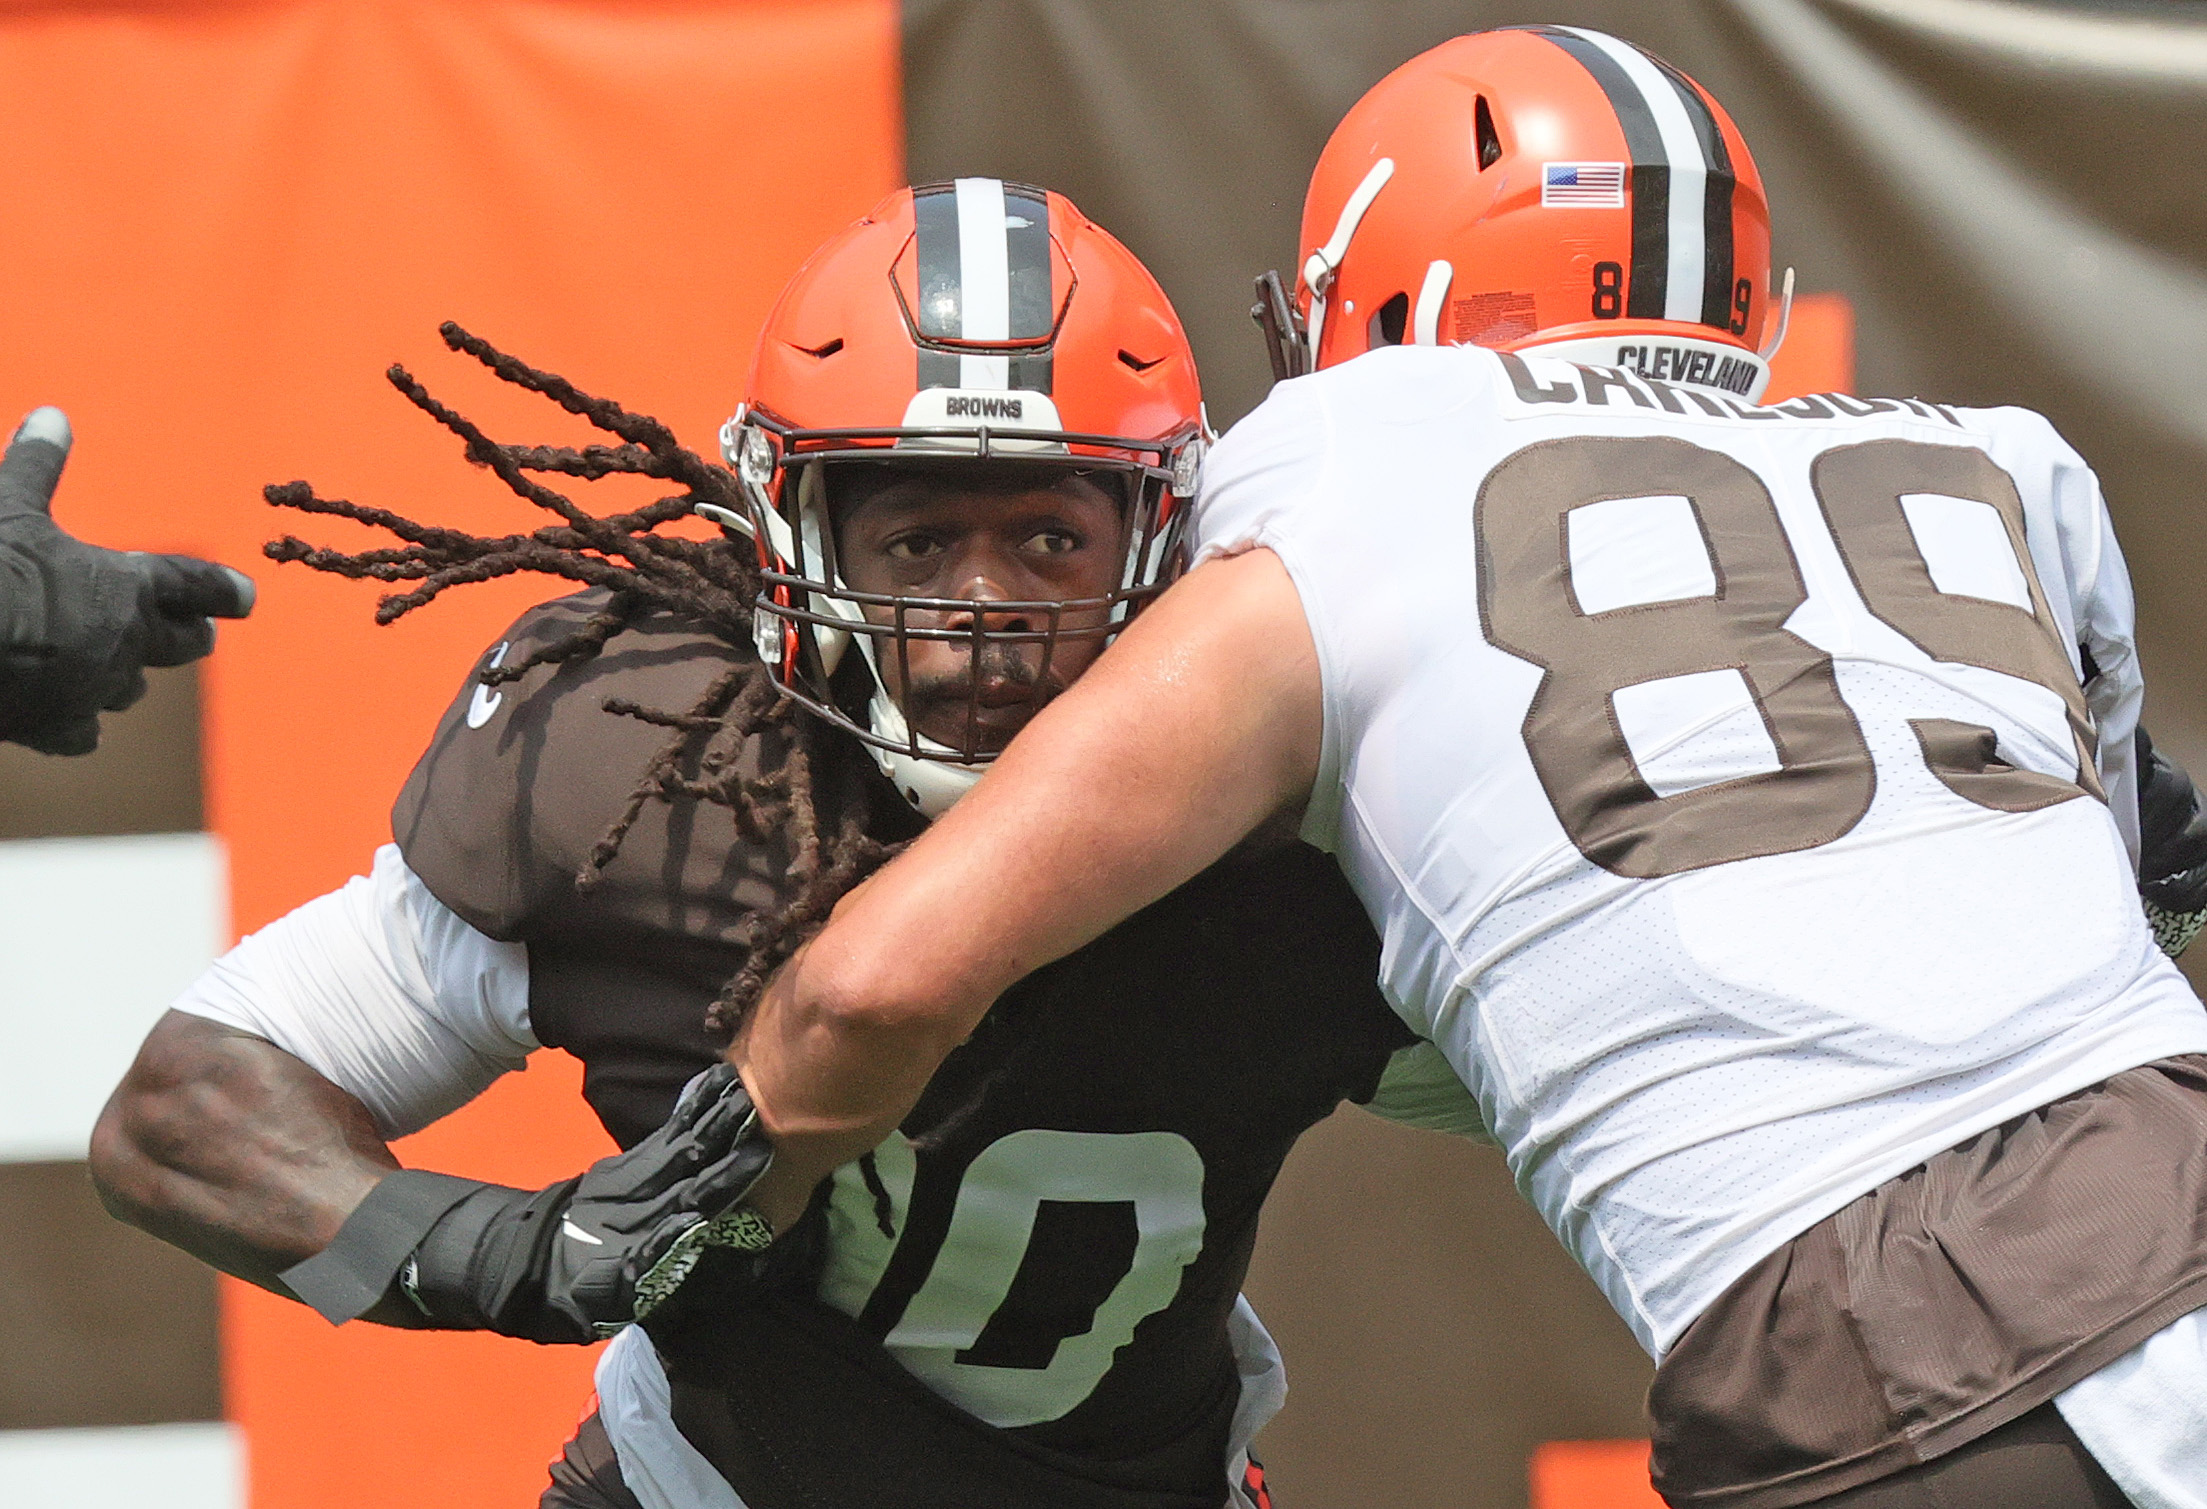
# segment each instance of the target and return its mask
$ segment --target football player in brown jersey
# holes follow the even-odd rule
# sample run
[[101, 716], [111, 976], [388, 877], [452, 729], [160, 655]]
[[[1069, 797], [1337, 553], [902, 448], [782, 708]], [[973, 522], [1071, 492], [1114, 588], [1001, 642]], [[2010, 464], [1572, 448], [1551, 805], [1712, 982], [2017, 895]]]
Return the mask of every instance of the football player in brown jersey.
[[[347, 558], [281, 542], [275, 555], [420, 582], [389, 614], [502, 568], [551, 569], [595, 586], [527, 613], [482, 659], [401, 795], [374, 871], [241, 943], [158, 1025], [99, 1128], [93, 1167], [113, 1209], [229, 1271], [343, 1317], [581, 1342], [640, 1313], [599, 1366], [601, 1408], [558, 1464], [546, 1504], [655, 1509], [833, 1503], [1208, 1506], [1265, 1502], [1247, 1446], [1280, 1397], [1277, 1355], [1238, 1294], [1264, 1196], [1296, 1135], [1341, 1103], [1387, 1092], [1406, 1118], [1477, 1129], [1464, 1097], [1373, 988], [1377, 940], [1330, 861], [1282, 835], [1257, 838], [1080, 953], [1020, 980], [952, 1054], [902, 1126], [820, 1184], [794, 1233], [761, 1254], [757, 1226], [714, 1222], [757, 1177], [763, 1144], [720, 1054], [763, 983], [852, 883], [946, 808], [1178, 568], [1178, 530], [1206, 442], [1191, 352], [1164, 294], [1130, 253], [1055, 193], [977, 178], [897, 193], [806, 264], [763, 331], [746, 401], [722, 436], [732, 475], [684, 454], [664, 431], [449, 330], [447, 339], [616, 433], [621, 446], [555, 452], [496, 446], [402, 379], [507, 479], [563, 516], [536, 536], [486, 542], [405, 526], [410, 550]], [[541, 1044], [583, 1059], [586, 1098], [626, 1153], [550, 1190], [520, 1192], [397, 1167], [385, 1143], [462, 1103]], [[598, 521], [523, 474], [629, 469], [684, 483], [680, 500]], [[713, 545], [657, 532], [693, 504], [727, 530]], [[295, 486], [275, 498], [335, 511]]]

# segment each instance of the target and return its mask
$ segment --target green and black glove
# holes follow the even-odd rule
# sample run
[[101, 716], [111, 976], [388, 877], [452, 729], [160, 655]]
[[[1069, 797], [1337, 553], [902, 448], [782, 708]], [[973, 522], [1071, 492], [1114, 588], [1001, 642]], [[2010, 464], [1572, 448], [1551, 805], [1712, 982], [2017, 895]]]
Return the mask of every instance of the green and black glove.
[[577, 1178], [533, 1192], [411, 1169], [388, 1175], [350, 1216], [328, 1249], [280, 1275], [288, 1289], [334, 1323], [364, 1315], [395, 1286], [438, 1329], [487, 1330], [544, 1343], [583, 1343], [600, 1339], [652, 1314], [683, 1284], [710, 1246], [762, 1253], [774, 1241], [771, 1226], [741, 1201], [772, 1162], [772, 1148], [734, 1068], [719, 1064], [691, 1080], [666, 1123], [628, 1151], [603, 1159]]
[[2141, 835], [2140, 888], [2147, 915], [2158, 945], [2172, 958], [2182, 954], [2207, 922], [2207, 815], [2192, 781], [2182, 767], [2156, 751], [2142, 726], [2136, 740]]

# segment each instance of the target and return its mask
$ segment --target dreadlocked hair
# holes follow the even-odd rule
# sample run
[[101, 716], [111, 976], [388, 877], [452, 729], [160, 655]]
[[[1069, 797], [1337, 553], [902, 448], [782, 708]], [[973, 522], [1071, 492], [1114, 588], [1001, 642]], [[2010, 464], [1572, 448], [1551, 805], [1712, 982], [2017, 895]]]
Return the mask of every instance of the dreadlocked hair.
[[[665, 425], [518, 360], [449, 321], [439, 328], [445, 345], [480, 362], [500, 379], [547, 398], [618, 440], [613, 445], [523, 446], [500, 443], [435, 397], [401, 365], [392, 365], [386, 376], [406, 399], [462, 441], [469, 461], [488, 468], [515, 494], [555, 517], [532, 532], [490, 537], [419, 523], [384, 508], [320, 496], [303, 480], [264, 488], [270, 505], [358, 521], [398, 538], [400, 546], [351, 553], [326, 549], [287, 534], [264, 545], [266, 557], [353, 579], [419, 584], [379, 598], [375, 622], [390, 624], [456, 586], [530, 571], [609, 591], [603, 610], [519, 660], [480, 672], [486, 685], [511, 683], [540, 666], [588, 659], [645, 610], [670, 611], [738, 646], [748, 646], [761, 582], [753, 552], [723, 540], [704, 542], [660, 532], [704, 503], [741, 512], [739, 485], [726, 470], [682, 446]], [[855, 760], [815, 758], [835, 731], [804, 715], [757, 659], [748, 657], [718, 676], [692, 706], [676, 713], [608, 697], [604, 710], [663, 728], [670, 734], [575, 877], [578, 889], [593, 889], [648, 803], [691, 799], [727, 807], [747, 841], [787, 840], [793, 852], [783, 901], [747, 920], [744, 963], [707, 1008], [706, 1024], [715, 1034], [731, 1034], [779, 966], [820, 929], [839, 898], [903, 847], [879, 842], [866, 833], [867, 778]], [[594, 516], [538, 476], [593, 479], [640, 474], [683, 489], [628, 512]], [[747, 743], [772, 726], [788, 736], [789, 756], [767, 776], [746, 777], [738, 757]]]

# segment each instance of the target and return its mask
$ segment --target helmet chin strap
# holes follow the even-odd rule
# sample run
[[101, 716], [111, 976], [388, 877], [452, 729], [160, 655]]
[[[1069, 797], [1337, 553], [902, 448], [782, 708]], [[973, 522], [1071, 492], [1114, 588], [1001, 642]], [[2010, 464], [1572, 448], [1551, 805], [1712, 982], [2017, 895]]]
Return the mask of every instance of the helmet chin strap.
[[[817, 581], [827, 581], [840, 591], [844, 587], [838, 564], [829, 554], [830, 527], [823, 466], [814, 464], [803, 467], [798, 476], [799, 516], [799, 572]], [[816, 626], [815, 635], [824, 674], [833, 674], [854, 636], [847, 632]], [[863, 616], [857, 608], [839, 597], [810, 594], [811, 605], [816, 613], [857, 621]]]
[[[820, 631], [835, 634], [846, 647], [854, 643], [873, 685], [867, 703], [867, 724], [876, 736], [902, 747], [889, 749], [869, 742], [866, 746], [879, 768], [906, 801], [931, 821], [941, 816], [978, 781], [987, 764], [959, 761], [959, 751], [914, 730], [887, 688], [879, 661], [873, 634]], [[848, 611], [848, 605], [829, 599], [837, 611]], [[925, 758], [909, 752], [914, 748], [925, 752]]]
[[930, 821], [938, 819], [975, 786], [986, 767], [911, 759], [908, 755], [876, 749], [877, 762], [909, 803]]
[[955, 760], [957, 751], [911, 729], [903, 713], [881, 684], [876, 667], [875, 689], [869, 701], [869, 722], [877, 735], [948, 758], [917, 758], [905, 750], [868, 745], [877, 765], [909, 804], [930, 820], [939, 818], [977, 783], [988, 766]]
[[1789, 266], [1786, 270], [1782, 283], [1781, 305], [1777, 329], [1758, 354], [1766, 363], [1776, 355], [1788, 334], [1795, 282], [1795, 270]]
[[1375, 163], [1345, 203], [1328, 241], [1310, 255], [1302, 268], [1302, 280], [1312, 293], [1307, 327], [1307, 341], [1313, 370], [1317, 366], [1327, 310], [1327, 293], [1360, 222], [1395, 170], [1392, 158], [1381, 158]]

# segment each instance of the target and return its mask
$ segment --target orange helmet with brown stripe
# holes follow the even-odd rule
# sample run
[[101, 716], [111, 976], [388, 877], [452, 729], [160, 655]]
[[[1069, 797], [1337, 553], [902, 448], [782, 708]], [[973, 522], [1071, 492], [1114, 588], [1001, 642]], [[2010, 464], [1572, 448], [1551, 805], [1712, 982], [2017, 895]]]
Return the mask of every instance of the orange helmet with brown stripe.
[[1312, 177], [1302, 219], [1303, 262], [1291, 305], [1275, 279], [1257, 314], [1271, 329], [1277, 375], [1332, 365], [1380, 345], [1465, 343], [1550, 354], [1759, 397], [1784, 323], [1784, 295], [1773, 319], [1768, 205], [1748, 147], [1723, 107], [1686, 75], [1628, 42], [1583, 28], [1532, 25], [1461, 36], [1414, 58], [1381, 81], [1353, 107], [1330, 138]]
[[[1106, 639], [1177, 571], [1179, 533], [1207, 441], [1192, 350], [1167, 297], [1138, 259], [1061, 195], [990, 178], [899, 189], [814, 254], [786, 288], [760, 335], [744, 403], [722, 429], [722, 450], [743, 486], [749, 515], [720, 520], [755, 539], [768, 584], [756, 625], [759, 649], [793, 696], [868, 743], [901, 792], [932, 816], [971, 784], [993, 750], [942, 744], [914, 729], [889, 691], [881, 661], [915, 639], [955, 640], [976, 657], [1012, 645], [1048, 660], [1065, 641]], [[973, 604], [852, 591], [838, 567], [829, 477], [859, 467], [968, 469], [993, 463], [1029, 474], [1084, 473], [1125, 499], [1124, 567], [1116, 589], [1101, 599]]]

